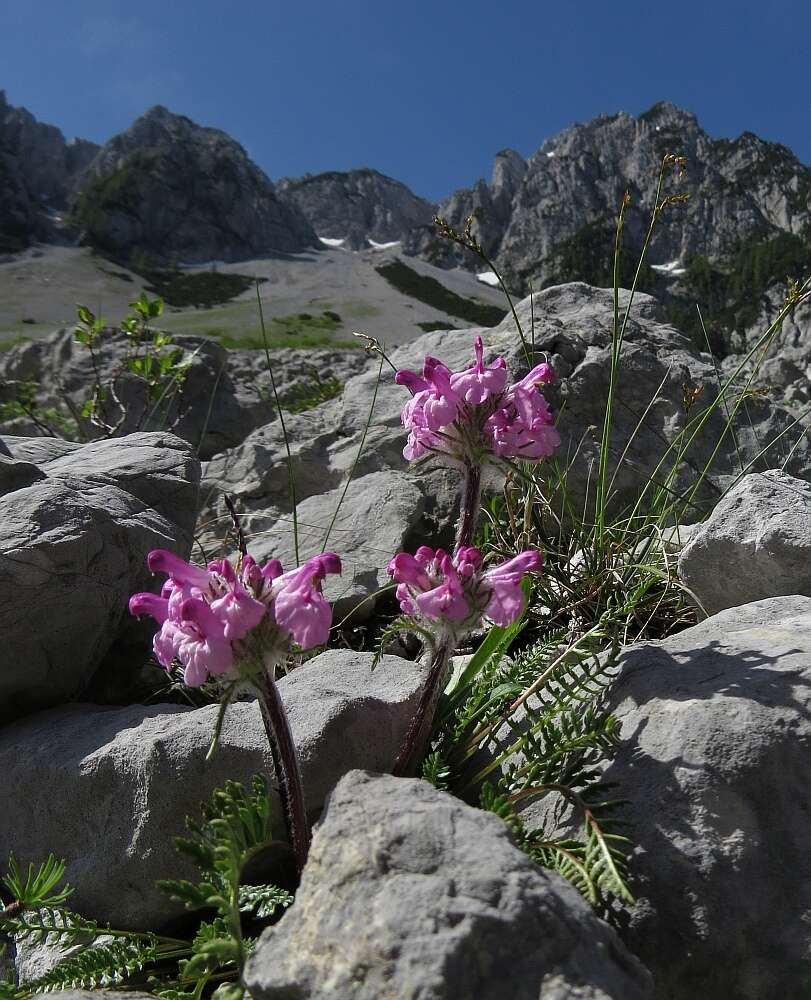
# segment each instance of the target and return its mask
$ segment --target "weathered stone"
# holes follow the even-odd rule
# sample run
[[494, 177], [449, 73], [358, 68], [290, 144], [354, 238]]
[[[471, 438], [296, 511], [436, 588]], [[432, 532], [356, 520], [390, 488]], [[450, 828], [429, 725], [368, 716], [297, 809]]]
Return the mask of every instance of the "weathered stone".
[[130, 634], [138, 626], [127, 613], [127, 599], [134, 592], [157, 586], [146, 565], [146, 555], [152, 548], [168, 548], [188, 556], [196, 512], [199, 466], [186, 444], [170, 434], [140, 434], [117, 440], [96, 442], [40, 465], [41, 479], [0, 497], [0, 625], [4, 636], [0, 658], [0, 719], [10, 718], [72, 698], [97, 670], [117, 639]]
[[717, 505], [707, 521], [700, 526], [678, 559], [679, 575], [709, 615], [724, 609], [768, 598], [797, 594], [811, 597], [811, 484], [776, 470], [747, 475]]
[[[629, 834], [636, 845], [631, 862], [635, 906], [616, 915], [624, 942], [652, 970], [658, 1000], [730, 1000], [777, 1000], [808, 995], [811, 990], [811, 932], [806, 915], [811, 911], [811, 863], [807, 849], [809, 747], [811, 739], [811, 598], [795, 596], [771, 599], [729, 609], [665, 641], [630, 647], [621, 654], [619, 676], [609, 691], [608, 707], [621, 724], [622, 745], [604, 772], [604, 780], [616, 783], [611, 795], [628, 800]], [[568, 828], [564, 814], [557, 828], [545, 827], [552, 833], [565, 834]]]
[[[20, 858], [43, 859], [51, 852], [68, 860], [67, 879], [76, 887], [70, 906], [88, 917], [120, 927], [155, 928], [178, 911], [153, 884], [160, 878], [193, 877], [193, 869], [175, 853], [171, 838], [184, 832], [184, 816], [199, 816], [199, 803], [229, 779], [247, 782], [254, 773], [266, 773], [273, 789], [272, 765], [257, 702], [237, 702], [228, 709], [217, 751], [209, 762], [205, 761], [219, 706], [196, 709], [166, 705], [111, 708], [76, 704], [39, 714], [0, 729], [0, 797], [6, 808], [0, 830], [0, 858], [13, 849]], [[417, 703], [423, 675], [418, 667], [397, 657], [384, 657], [372, 673], [371, 655], [332, 649], [311, 660], [279, 681], [302, 764], [307, 811], [316, 818], [329, 791], [345, 772], [356, 767], [388, 769], [396, 756]], [[280, 807], [274, 791], [271, 799], [275, 834], [284, 836]]]
[[[717, 393], [717, 377], [710, 359], [693, 351], [687, 338], [667, 323], [662, 307], [649, 295], [636, 296], [621, 359], [610, 451], [612, 465], [624, 457], [613, 483], [612, 501], [617, 508], [635, 503], [646, 476], [664, 477], [666, 465], [656, 470], [668, 446], [686, 426], [685, 389], [703, 386], [698, 406], [708, 406]], [[560, 382], [546, 392], [561, 414], [558, 425], [563, 439], [560, 455], [574, 457], [567, 479], [572, 497], [582, 497], [594, 477], [608, 386], [613, 303], [610, 291], [576, 283], [548, 289], [518, 304], [517, 313], [527, 332], [534, 312], [536, 350], [552, 362]], [[388, 372], [383, 375], [361, 458], [355, 464], [378, 378], [376, 369], [350, 378], [341, 397], [287, 420], [299, 500], [339, 487], [351, 469], [359, 477], [388, 468], [402, 470], [406, 464], [401, 454], [406, 438], [400, 417], [407, 395]], [[811, 441], [787, 410], [765, 403], [739, 414], [734, 441], [728, 433], [713, 459], [713, 453], [724, 431], [724, 412], [711, 415], [669, 487], [677, 492], [694, 484], [707, 462], [711, 468], [696, 502], [707, 506], [717, 501], [722, 485], [751, 461], [758, 470], [789, 460], [788, 472], [811, 479]], [[218, 455], [207, 465], [205, 475], [213, 490], [233, 494], [244, 513], [262, 512], [270, 520], [290, 513], [285, 443], [276, 422], [253, 432], [240, 446]], [[473, 335], [482, 334], [486, 356], [503, 355], [513, 376], [526, 373], [526, 358], [511, 316], [494, 329], [449, 330], [428, 334], [391, 353], [394, 366], [419, 370], [426, 354], [434, 355], [456, 370], [471, 364]], [[203, 522], [214, 522], [215, 512], [204, 510]], [[620, 293], [621, 309], [628, 302], [628, 292]], [[423, 477], [424, 470], [408, 474]]]
[[[351, 480], [344, 496], [344, 487], [304, 500], [297, 506], [299, 551], [301, 561], [322, 551], [329, 531], [327, 548], [340, 553], [343, 574], [326, 579], [324, 593], [335, 605], [335, 613], [341, 616], [359, 605], [358, 613], [367, 618], [376, 602], [370, 597], [392, 582], [386, 570], [389, 560], [399, 551], [414, 551], [428, 537], [450, 544], [453, 539], [451, 520], [456, 497], [454, 490], [446, 490], [444, 498], [430, 495], [423, 483], [403, 471], [385, 470]], [[262, 530], [265, 520], [260, 513], [241, 519], [251, 553], [258, 561], [277, 557], [285, 568], [296, 566], [292, 518], [286, 515], [267, 530]], [[442, 507], [443, 517], [438, 525], [437, 506]]]
[[329, 996], [374, 1000], [437, 1000], [476, 997], [482, 1000], [635, 1000], [651, 996], [650, 978], [639, 962], [624, 949], [613, 931], [597, 919], [577, 892], [560, 877], [539, 869], [511, 843], [506, 827], [498, 818], [472, 808], [423, 782], [355, 771], [345, 776], [329, 797], [295, 901], [278, 924], [264, 931], [246, 968], [245, 981], [254, 1000], [301, 1000]]
[[0, 450], [17, 459], [41, 466], [49, 461], [67, 454], [81, 447], [79, 442], [69, 441], [54, 437], [24, 437], [3, 434], [0, 438]]
[[46, 476], [35, 464], [0, 454], [0, 496], [31, 485]]
[[[132, 346], [121, 333], [108, 328], [96, 341], [93, 356], [75, 340], [73, 328], [65, 328], [44, 338], [19, 344], [0, 355], [0, 388], [0, 401], [14, 399], [15, 385], [24, 383], [37, 385], [36, 401], [41, 412], [51, 409], [62, 414], [66, 420], [54, 429], [92, 440], [103, 432], [80, 414], [97, 376], [104, 387], [116, 379], [116, 395], [126, 410], [117, 435], [140, 430], [170, 428], [173, 433], [194, 445], [203, 459], [240, 444], [255, 428], [265, 425], [277, 417], [265, 352], [250, 350], [227, 350], [213, 340], [203, 337], [179, 335], [173, 338], [173, 347], [182, 350], [187, 367], [181, 389], [168, 392], [159, 406], [145, 394], [143, 384], [125, 370], [125, 354]], [[283, 404], [288, 395], [316, 389], [316, 374], [324, 383], [335, 377], [341, 383], [367, 366], [368, 358], [362, 351], [319, 348], [308, 350], [285, 348], [271, 351], [274, 381]], [[119, 405], [112, 405], [106, 415], [109, 423], [117, 424], [122, 415]], [[43, 438], [52, 443], [59, 438]]]

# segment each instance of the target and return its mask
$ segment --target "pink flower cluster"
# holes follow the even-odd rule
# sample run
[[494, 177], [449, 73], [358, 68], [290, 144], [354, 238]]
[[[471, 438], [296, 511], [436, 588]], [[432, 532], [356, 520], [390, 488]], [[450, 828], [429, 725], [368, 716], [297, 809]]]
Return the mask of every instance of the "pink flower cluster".
[[450, 624], [456, 631], [469, 630], [477, 625], [483, 615], [502, 627], [514, 622], [524, 610], [525, 599], [519, 584], [525, 574], [539, 569], [544, 560], [540, 552], [528, 550], [500, 565], [482, 571], [482, 555], [476, 547], [460, 547], [453, 557], [441, 549], [434, 550], [422, 545], [414, 555], [401, 551], [388, 563], [388, 571], [398, 584], [396, 595], [403, 613]]
[[483, 341], [478, 335], [475, 340], [475, 364], [460, 372], [453, 372], [439, 360], [430, 356], [425, 358], [422, 376], [408, 370], [399, 370], [394, 379], [413, 394], [402, 410], [402, 422], [409, 432], [408, 442], [403, 452], [405, 459], [415, 460], [429, 453], [442, 453], [452, 458], [477, 464], [489, 454], [505, 458], [536, 460], [550, 456], [561, 441], [549, 406], [537, 387], [554, 381], [554, 372], [549, 364], [543, 363], [536, 366], [521, 380], [508, 386], [506, 364], [501, 356], [485, 367], [483, 360]]
[[209, 678], [226, 675], [237, 665], [241, 651], [239, 645], [260, 624], [272, 626], [288, 643], [291, 638], [304, 650], [326, 642], [331, 625], [331, 609], [321, 592], [321, 583], [327, 574], [342, 572], [340, 560], [335, 553], [324, 553], [308, 560], [296, 570], [283, 574], [281, 563], [274, 558], [260, 567], [251, 556], [244, 556], [237, 571], [228, 560], [212, 561], [204, 570], [165, 550], [153, 550], [148, 557], [149, 569], [169, 575], [159, 594], [139, 593], [132, 596], [129, 603], [130, 612], [136, 616], [150, 615], [162, 626], [153, 639], [154, 656], [168, 670], [176, 658], [185, 666], [184, 681], [188, 686], [199, 686]]

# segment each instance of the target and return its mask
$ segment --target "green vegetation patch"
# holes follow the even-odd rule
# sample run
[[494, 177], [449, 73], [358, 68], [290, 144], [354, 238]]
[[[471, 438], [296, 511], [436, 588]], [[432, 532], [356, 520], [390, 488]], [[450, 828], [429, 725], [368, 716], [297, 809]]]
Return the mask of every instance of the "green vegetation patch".
[[434, 332], [440, 330], [456, 329], [457, 328], [446, 322], [436, 321], [429, 321], [425, 322], [419, 322], [415, 325], [426, 333]]
[[[302, 348], [325, 347], [363, 349], [363, 344], [358, 340], [335, 339], [334, 334], [341, 322], [340, 316], [332, 311], [325, 311], [319, 314], [301, 313], [271, 318], [266, 324], [267, 346], [271, 348]], [[263, 349], [265, 345], [261, 329], [255, 328], [240, 336], [230, 335], [215, 327], [210, 327], [201, 332], [217, 339], [225, 347], [241, 349]]]
[[707, 347], [695, 303], [700, 305], [712, 352], [722, 356], [728, 351], [729, 334], [750, 328], [758, 322], [764, 305], [764, 296], [769, 289], [793, 279], [800, 280], [811, 271], [811, 232], [802, 237], [787, 232], [770, 238], [754, 237], [741, 243], [726, 265], [712, 263], [703, 255], [693, 255], [686, 263], [686, 274], [682, 280], [688, 302], [671, 301], [667, 306], [670, 321], [686, 334], [702, 349]]
[[462, 297], [451, 291], [434, 278], [420, 274], [398, 259], [377, 267], [376, 271], [400, 292], [450, 315], [480, 326], [495, 326], [507, 315], [505, 309]]
[[[599, 220], [587, 224], [557, 246], [549, 263], [551, 274], [544, 280], [542, 288], [573, 281], [581, 281], [597, 287], [613, 287], [613, 264], [616, 224], [609, 220]], [[631, 247], [620, 256], [619, 286], [628, 288], [633, 283], [638, 255]], [[644, 264], [637, 287], [642, 291], [650, 291], [654, 286], [657, 279], [649, 266]]]
[[340, 380], [334, 377], [322, 378], [316, 367], [307, 367], [307, 381], [296, 385], [280, 396], [280, 403], [285, 410], [295, 413], [304, 412], [340, 395], [343, 390], [343, 385]]
[[152, 270], [143, 275], [149, 282], [148, 291], [161, 297], [165, 303], [177, 307], [189, 307], [210, 308], [215, 305], [226, 303], [249, 289], [258, 281], [262, 284], [266, 279], [243, 274], [209, 271], [164, 271]]

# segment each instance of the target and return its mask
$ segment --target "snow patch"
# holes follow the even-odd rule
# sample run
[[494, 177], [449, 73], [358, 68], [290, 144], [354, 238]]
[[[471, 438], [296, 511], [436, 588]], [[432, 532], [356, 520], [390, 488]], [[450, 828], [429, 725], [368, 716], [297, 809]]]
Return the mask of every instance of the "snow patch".
[[657, 125], [655, 127], [655, 131], [659, 132], [660, 130], [661, 132], [661, 126]]
[[686, 268], [682, 267], [680, 261], [677, 259], [665, 264], [655, 265], [651, 265], [652, 269], [668, 276], [676, 277], [686, 274]]
[[498, 279], [495, 272], [491, 271], [480, 272], [476, 274], [477, 280], [487, 285], [495, 287], [499, 285]]
[[338, 248], [342, 247], [345, 242], [345, 238], [333, 238], [323, 237], [319, 236], [318, 238], [321, 243], [329, 247]]
[[556, 155], [555, 151], [547, 151], [546, 154], [547, 158], [552, 158]]
[[389, 242], [384, 242], [380, 243], [375, 241], [368, 237], [367, 236], [367, 241], [374, 250], [383, 250], [392, 248], [399, 245], [401, 241], [398, 240]]

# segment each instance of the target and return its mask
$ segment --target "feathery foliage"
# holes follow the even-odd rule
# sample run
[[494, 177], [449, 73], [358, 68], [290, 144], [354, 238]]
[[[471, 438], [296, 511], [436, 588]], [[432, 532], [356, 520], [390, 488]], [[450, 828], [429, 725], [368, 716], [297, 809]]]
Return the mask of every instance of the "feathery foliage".
[[158, 883], [174, 900], [204, 915], [191, 941], [153, 933], [116, 930], [63, 908], [73, 888], [61, 885], [66, 865], [51, 855], [41, 866], [28, 865], [26, 877], [12, 854], [4, 883], [14, 900], [0, 914], [0, 931], [20, 942], [56, 944], [71, 951], [49, 972], [26, 983], [0, 982], [0, 1000], [22, 1000], [37, 993], [73, 988], [92, 989], [121, 985], [127, 988], [146, 987], [166, 1000], [200, 1000], [204, 990], [212, 988], [218, 1000], [238, 1000], [243, 991], [238, 979], [254, 941], [243, 934], [242, 914], [254, 925], [272, 920], [293, 901], [290, 893], [276, 886], [241, 884], [241, 873], [247, 861], [272, 841], [266, 781], [255, 775], [250, 789], [230, 780], [202, 807], [202, 820], [187, 819], [187, 835], [175, 839], [177, 849], [191, 859], [201, 875], [198, 882], [180, 879]]

